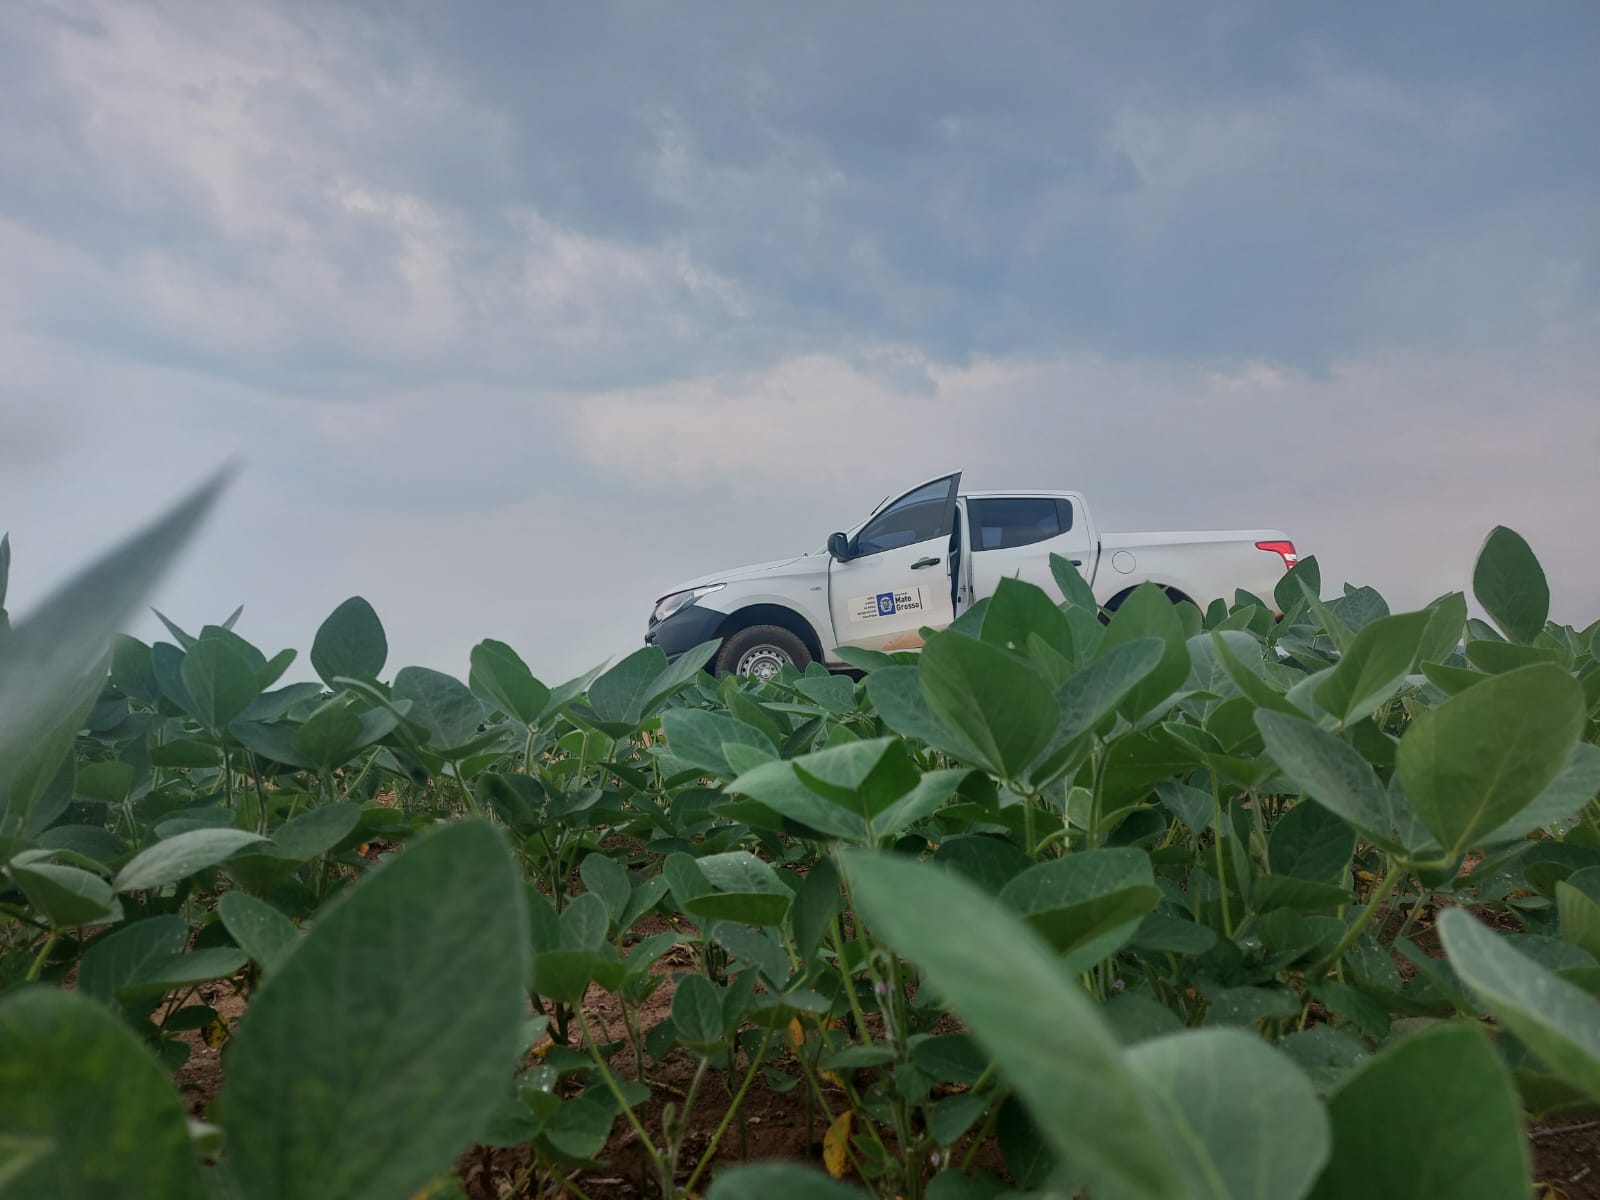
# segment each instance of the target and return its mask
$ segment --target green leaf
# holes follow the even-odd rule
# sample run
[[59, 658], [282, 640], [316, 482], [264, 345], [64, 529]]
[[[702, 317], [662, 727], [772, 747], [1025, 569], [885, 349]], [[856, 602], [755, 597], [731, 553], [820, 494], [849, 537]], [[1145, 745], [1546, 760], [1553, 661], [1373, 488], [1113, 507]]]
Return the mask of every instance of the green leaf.
[[1299, 559], [1296, 564], [1279, 579], [1274, 588], [1274, 600], [1279, 613], [1289, 616], [1305, 604], [1305, 594], [1302, 588], [1302, 580], [1307, 591], [1320, 595], [1321, 585], [1320, 567], [1314, 555]]
[[1587, 717], [1581, 688], [1575, 679], [1558, 667], [1541, 663], [1492, 678], [1417, 716], [1400, 741], [1396, 769], [1412, 809], [1453, 859], [1526, 808], [1562, 771], [1578, 742]]
[[1099, 656], [1065, 681], [1055, 693], [1062, 716], [1055, 736], [1058, 742], [1071, 741], [1094, 729], [1128, 697], [1129, 693], [1161, 666], [1168, 652], [1165, 644], [1157, 638], [1144, 638], [1103, 649]]
[[26, 895], [31, 905], [46, 917], [53, 926], [60, 929], [120, 918], [120, 907], [111, 886], [98, 876], [78, 868], [41, 862], [24, 864], [14, 861], [6, 868], [12, 880]]
[[1105, 848], [1080, 852], [1036, 864], [1011, 880], [1000, 892], [999, 901], [1019, 913], [1060, 952], [1068, 953], [1153, 911], [1160, 901], [1149, 857], [1144, 851], [1131, 848]]
[[588, 706], [602, 722], [628, 726], [634, 724], [642, 713], [652, 684], [668, 667], [666, 656], [658, 647], [646, 646], [632, 653], [603, 673], [590, 684], [587, 695]]
[[1505, 843], [1520, 840], [1533, 831], [1575, 817], [1600, 791], [1600, 746], [1581, 741], [1575, 748], [1571, 758], [1558, 776], [1522, 811], [1485, 837], [1485, 844]]
[[671, 1004], [671, 1019], [680, 1039], [691, 1048], [708, 1054], [719, 1046], [724, 1036], [724, 1031], [720, 992], [703, 974], [688, 974], [680, 979]]
[[832, 1179], [821, 1171], [792, 1163], [764, 1162], [719, 1169], [707, 1194], [707, 1200], [863, 1200], [867, 1193]]
[[226, 1094], [227, 1166], [240, 1195], [250, 1200], [372, 1200], [409, 1195], [452, 1162], [482, 1128], [511, 1077], [525, 1011], [528, 941], [524, 888], [518, 868], [500, 836], [485, 823], [460, 821], [427, 833], [326, 907], [305, 937], [254, 997], [231, 1046]]
[[486, 702], [529, 726], [537, 724], [550, 698], [550, 690], [534, 677], [524, 662], [508, 644], [494, 640], [485, 640], [472, 649], [470, 659], [469, 688]]
[[1545, 575], [1530, 546], [1520, 535], [1503, 526], [1497, 526], [1489, 535], [1479, 553], [1473, 576], [1473, 592], [1479, 602], [1507, 637], [1522, 644], [1530, 644], [1543, 630], [1549, 614], [1550, 595]]
[[429, 668], [412, 666], [404, 668], [396, 675], [391, 694], [394, 702], [410, 701], [411, 707], [405, 716], [426, 731], [428, 749], [446, 759], [469, 746], [477, 738], [486, 715], [482, 702], [463, 684], [452, 676]]
[[117, 993], [134, 981], [147, 975], [154, 966], [182, 953], [190, 934], [189, 923], [176, 915], [163, 915], [137, 921], [96, 939], [84, 953], [79, 965], [78, 988], [80, 992], [109, 1005], [116, 1002]]
[[[1600, 903], [1564, 879], [1556, 883], [1555, 891], [1562, 938], [1600, 958]], [[1590, 867], [1591, 874], [1600, 869]]]
[[207, 828], [180, 833], [158, 842], [137, 854], [115, 877], [113, 884], [118, 892], [161, 888], [221, 862], [246, 845], [266, 841], [260, 835], [242, 830], [225, 828]]
[[260, 694], [262, 683], [255, 665], [232, 641], [221, 639], [202, 639], [185, 654], [181, 668], [183, 682], [197, 707], [197, 714], [205, 726], [213, 732], [221, 731]]
[[1161, 1144], [1158, 1119], [1146, 1101], [1143, 1087], [1125, 1063], [1117, 1040], [1078, 981], [1065, 973], [1048, 946], [996, 901], [956, 875], [925, 864], [857, 851], [840, 851], [859, 912], [880, 936], [920, 967], [931, 984], [967, 1024], [974, 1038], [992, 1055], [1048, 1140], [1085, 1180], [1098, 1200], [1186, 1197], [1187, 1192]]
[[232, 947], [210, 947], [174, 956], [148, 965], [143, 972], [120, 989], [119, 998], [126, 1000], [142, 997], [163, 995], [175, 989], [230, 976], [244, 966], [248, 960], [245, 953]]
[[1467, 604], [1463, 592], [1451, 592], [1428, 606], [1429, 620], [1416, 655], [1416, 663], [1441, 663], [1453, 653], [1463, 637], [1467, 616]]
[[732, 779], [735, 775], [723, 748], [726, 743], [752, 746], [776, 755], [777, 748], [766, 734], [753, 726], [720, 712], [691, 708], [674, 708], [662, 713], [662, 729], [673, 757], [722, 779]]
[[1449, 1197], [1453, 1200], [1504, 1200], [1532, 1193], [1520, 1109], [1509, 1072], [1483, 1034], [1463, 1025], [1443, 1025], [1409, 1036], [1351, 1072], [1329, 1099], [1328, 1112], [1333, 1128], [1333, 1156], [1312, 1194], [1314, 1200], [1416, 1200], [1420, 1197]]
[[[948, 631], [927, 642], [917, 669], [928, 706], [947, 726], [955, 730], [980, 753], [977, 762], [1002, 778], [1018, 778], [1045, 747], [1059, 722], [1059, 708], [1048, 684], [1038, 673], [1022, 661], [989, 644]], [[878, 672], [873, 678], [882, 679], [887, 672]]]
[[700, 917], [735, 921], [758, 926], [768, 926], [780, 923], [790, 907], [793, 894], [784, 886], [771, 866], [747, 851], [730, 851], [693, 860], [702, 877], [716, 890], [688, 899], [683, 905], [689, 913]]
[[8, 997], [0, 1005], [0, 1094], [27, 1102], [0, 1105], [0, 1139], [38, 1140], [44, 1151], [0, 1183], [4, 1195], [70, 1200], [201, 1200], [206, 1195], [188, 1132], [185, 1110], [161, 1063], [109, 1009], [69, 992], [34, 987]]
[[229, 891], [220, 898], [217, 907], [218, 914], [225, 928], [236, 944], [267, 974], [274, 972], [298, 944], [300, 935], [288, 918], [270, 905], [244, 892]]
[[1263, 709], [1256, 713], [1256, 721], [1273, 761], [1297, 789], [1385, 847], [1400, 849], [1393, 835], [1388, 798], [1370, 765], [1349, 745], [1306, 720]]
[[1140, 586], [1124, 601], [1113, 616], [1098, 650], [1098, 656], [1104, 656], [1115, 647], [1150, 638], [1159, 639], [1165, 647], [1159, 664], [1135, 686], [1118, 706], [1118, 711], [1130, 720], [1136, 720], [1163, 708], [1184, 684], [1189, 675], [1191, 664], [1182, 624], [1174, 605], [1161, 588], [1149, 583]]
[[865, 681], [868, 697], [880, 718], [888, 728], [904, 736], [919, 739], [931, 747], [970, 763], [983, 762], [982, 753], [974, 743], [939, 717], [930, 706], [921, 685], [918, 667], [894, 666], [875, 670]]
[[1563, 980], [1517, 950], [1460, 908], [1445, 911], [1437, 922], [1449, 961], [1466, 987], [1488, 1006], [1495, 1016], [1542, 1059], [1553, 1074], [1586, 1093], [1592, 1100], [1600, 1100], [1600, 1000]]
[[1028, 656], [1030, 636], [1037, 636], [1052, 650], [1070, 663], [1075, 660], [1076, 654], [1070, 627], [1064, 615], [1040, 587], [1011, 577], [1001, 577], [985, 613], [981, 633], [982, 640], [1014, 653]]
[[1268, 845], [1268, 860], [1272, 873], [1317, 882], [1339, 884], [1346, 882], [1349, 863], [1355, 847], [1356, 835], [1353, 827], [1330, 809], [1322, 805], [1301, 803], [1291, 806], [1274, 825]]
[[1162, 1113], [1161, 1138], [1179, 1174], [1197, 1185], [1194, 1193], [1218, 1200], [1296, 1200], [1308, 1192], [1328, 1158], [1331, 1139], [1328, 1120], [1312, 1086], [1290, 1059], [1249, 1033], [1232, 1029], [1212, 1029], [1167, 1035], [1135, 1044], [1125, 1052], [1126, 1064]]
[[632, 888], [627, 873], [622, 866], [602, 852], [587, 854], [580, 864], [580, 874], [587, 890], [601, 899], [611, 923], [619, 922], [631, 896]]
[[222, 485], [221, 476], [186, 497], [163, 517], [80, 572], [38, 606], [33, 616], [11, 628], [4, 642], [0, 667], [0, 835], [14, 835], [27, 823], [30, 809], [71, 751], [73, 738], [102, 688], [111, 638], [131, 609], [167, 568], [209, 509]]
[[1331, 673], [1314, 690], [1315, 701], [1344, 725], [1348, 725], [1375, 712], [1404, 681], [1411, 668], [1432, 615], [1425, 611], [1378, 619], [1362, 628]]
[[1098, 614], [1099, 606], [1088, 583], [1068, 559], [1052, 552], [1049, 561], [1052, 577], [1061, 591], [1067, 606], [1086, 609], [1092, 614]]
[[375, 683], [387, 660], [388, 645], [382, 624], [370, 603], [360, 596], [354, 596], [341, 603], [320, 626], [314, 638], [310, 657], [312, 665], [323, 682], [336, 690], [338, 677], [347, 677]]

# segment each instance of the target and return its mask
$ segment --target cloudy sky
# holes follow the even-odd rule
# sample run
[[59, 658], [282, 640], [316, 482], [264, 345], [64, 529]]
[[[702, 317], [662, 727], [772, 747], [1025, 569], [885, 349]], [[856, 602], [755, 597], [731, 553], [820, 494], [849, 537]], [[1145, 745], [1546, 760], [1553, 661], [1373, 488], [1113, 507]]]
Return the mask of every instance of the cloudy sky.
[[246, 605], [239, 630], [265, 648], [308, 647], [319, 620], [348, 594], [365, 594], [387, 622], [395, 665], [414, 661], [465, 674], [468, 648], [485, 635], [509, 640], [552, 682], [637, 645], [653, 598], [687, 576], [816, 547], [889, 492], [959, 466], [972, 486], [1080, 487], [1108, 529], [1281, 526], [1323, 562], [1325, 580], [1373, 583], [1402, 606], [1466, 584], [1477, 545], [1497, 522], [1521, 530], [1546, 562], [1560, 620], [1600, 617], [1600, 71], [1600, 8], [1589, 1], [1392, 5], [965, 3], [233, 4], [12, 0], [0, 21], [0, 522], [14, 542], [11, 607], [16, 612], [232, 455], [242, 468], [213, 519], [154, 601], [192, 628]]

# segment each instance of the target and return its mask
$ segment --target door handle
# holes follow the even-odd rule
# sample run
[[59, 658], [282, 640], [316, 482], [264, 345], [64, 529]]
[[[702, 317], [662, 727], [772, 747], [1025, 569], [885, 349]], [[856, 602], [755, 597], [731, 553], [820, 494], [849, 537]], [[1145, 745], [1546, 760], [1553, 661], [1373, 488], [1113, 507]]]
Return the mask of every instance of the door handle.
[[1074, 567], [1079, 567], [1083, 564], [1081, 559], [1074, 558], [1067, 561]]
[[911, 569], [922, 569], [939, 565], [942, 560], [936, 557], [929, 556], [919, 560], [911, 564]]

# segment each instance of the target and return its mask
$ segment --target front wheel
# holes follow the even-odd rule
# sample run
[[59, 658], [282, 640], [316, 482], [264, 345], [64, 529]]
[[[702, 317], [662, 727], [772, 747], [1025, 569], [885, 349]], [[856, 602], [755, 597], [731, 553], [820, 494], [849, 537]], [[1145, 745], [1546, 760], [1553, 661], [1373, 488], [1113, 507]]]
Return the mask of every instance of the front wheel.
[[789, 630], [778, 626], [760, 625], [740, 630], [725, 639], [714, 661], [714, 673], [719, 678], [731, 674], [752, 676], [764, 680], [774, 678], [785, 665], [792, 665], [803, 671], [812, 660], [811, 654], [802, 640]]

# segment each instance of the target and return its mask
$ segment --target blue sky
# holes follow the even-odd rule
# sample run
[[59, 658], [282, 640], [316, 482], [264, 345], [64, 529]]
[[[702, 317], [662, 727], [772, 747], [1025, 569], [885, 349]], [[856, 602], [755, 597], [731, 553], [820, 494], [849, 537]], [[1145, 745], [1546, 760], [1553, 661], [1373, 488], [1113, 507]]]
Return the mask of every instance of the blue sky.
[[1262, 4], [385, 5], [22, 3], [0, 8], [0, 363], [0, 523], [14, 535], [13, 609], [232, 454], [243, 469], [215, 518], [156, 602], [192, 626], [247, 605], [241, 630], [268, 648], [308, 645], [319, 618], [354, 591], [379, 607], [400, 660], [464, 672], [467, 648], [484, 635], [512, 641], [542, 675], [565, 676], [636, 644], [651, 600], [680, 578], [818, 545], [889, 491], [957, 466], [978, 486], [1081, 487], [1108, 528], [1284, 527], [1324, 563], [1325, 578], [1372, 583], [1404, 605], [1465, 585], [1477, 544], [1496, 522], [1519, 528], [1547, 562], [1559, 617], [1581, 624], [1600, 614], [1600, 565], [1592, 556], [1600, 454], [1600, 9], [1588, 3], [1289, 6]]

